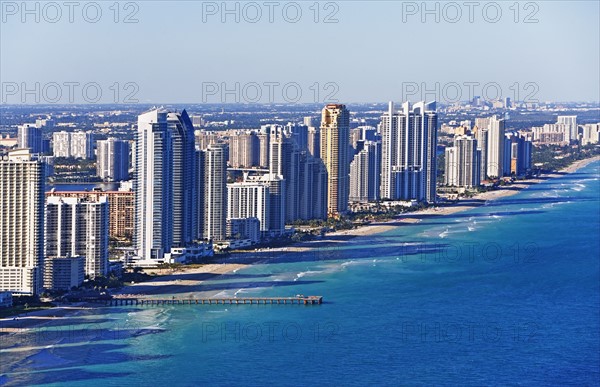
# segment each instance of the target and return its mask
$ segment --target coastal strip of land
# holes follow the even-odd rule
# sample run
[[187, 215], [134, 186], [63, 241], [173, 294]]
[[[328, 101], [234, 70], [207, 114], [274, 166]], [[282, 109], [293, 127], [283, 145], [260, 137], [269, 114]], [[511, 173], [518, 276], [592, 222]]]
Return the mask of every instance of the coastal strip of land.
[[[466, 198], [449, 205], [429, 208], [400, 215], [389, 221], [373, 223], [348, 230], [343, 230], [326, 234], [322, 239], [298, 243], [287, 247], [268, 249], [270, 259], [279, 252], [309, 252], [321, 248], [323, 244], [338, 243], [349, 238], [379, 234], [407, 224], [416, 223], [429, 216], [441, 216], [453, 214], [484, 205], [488, 201], [496, 200], [513, 195], [530, 186], [552, 178], [571, 173], [593, 162], [600, 160], [600, 155], [590, 158], [577, 161], [559, 171], [541, 175], [535, 178], [518, 181], [513, 184], [490, 191], [480, 193], [470, 198]], [[126, 286], [113, 294], [118, 297], [131, 298], [162, 298], [166, 295], [176, 294], [178, 298], [204, 297], [202, 298], [214, 297], [221, 291], [204, 289], [206, 282], [213, 280], [226, 280], [235, 278], [235, 272], [252, 264], [267, 262], [263, 259], [243, 259], [244, 255], [251, 256], [252, 252], [234, 254], [238, 259], [224, 258], [205, 265], [190, 267], [183, 266], [175, 271], [164, 271], [149, 269], [160, 275], [151, 281], [138, 283]], [[52, 308], [10, 318], [0, 319], [0, 332], [8, 333], [15, 328], [21, 329], [34, 327], [55, 318], [60, 318], [77, 314], [88, 307], [84, 304]]]

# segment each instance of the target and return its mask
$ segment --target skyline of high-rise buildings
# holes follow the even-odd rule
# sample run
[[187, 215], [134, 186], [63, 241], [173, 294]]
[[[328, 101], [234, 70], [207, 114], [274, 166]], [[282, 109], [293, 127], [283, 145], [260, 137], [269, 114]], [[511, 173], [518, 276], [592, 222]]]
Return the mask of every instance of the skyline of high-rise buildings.
[[[134, 264], [145, 265], [185, 261], [187, 254], [202, 243], [215, 242], [223, 243], [234, 237], [244, 237], [254, 243], [291, 232], [291, 225], [298, 220], [307, 221], [342, 215], [348, 211], [349, 202], [357, 209], [382, 200], [432, 203], [436, 201], [437, 157], [437, 115], [435, 102], [406, 103], [397, 111], [391, 102], [376, 128], [359, 119], [350, 120], [350, 113], [344, 104], [329, 104], [322, 108], [320, 126], [309, 116], [301, 123], [267, 124], [255, 129], [209, 132], [197, 129], [185, 110], [178, 112], [158, 108], [139, 114], [133, 156], [133, 189], [113, 192], [48, 192], [45, 212], [52, 220], [58, 203], [71, 203], [67, 207], [79, 208], [77, 203], [103, 200], [110, 206], [108, 233], [115, 239], [133, 239]], [[531, 138], [510, 134], [504, 135], [504, 119], [492, 116], [477, 118], [471, 132], [471, 121], [461, 121], [453, 146], [446, 148], [444, 186], [471, 188], [478, 186], [483, 178], [480, 172], [519, 175], [531, 168]], [[128, 178], [129, 142], [110, 137], [96, 142], [97, 172], [106, 180], [119, 180]], [[89, 142], [93, 134], [83, 131], [70, 132], [60, 131], [52, 134], [57, 146], [54, 151], [73, 152], [73, 138], [80, 138], [78, 148], [93, 149]], [[63, 228], [47, 221], [48, 243], [54, 243]], [[47, 256], [84, 256], [84, 262], [90, 262], [81, 251], [48, 251]], [[56, 268], [70, 266], [63, 262], [51, 262]], [[492, 164], [499, 159], [500, 166], [492, 172]], [[86, 263], [86, 275], [95, 275]], [[559, 125], [571, 125], [575, 117], [568, 117], [568, 122]], [[594, 135], [594, 128], [590, 126], [588, 138]], [[22, 127], [21, 136], [30, 136]], [[74, 260], [70, 267], [77, 268]]]

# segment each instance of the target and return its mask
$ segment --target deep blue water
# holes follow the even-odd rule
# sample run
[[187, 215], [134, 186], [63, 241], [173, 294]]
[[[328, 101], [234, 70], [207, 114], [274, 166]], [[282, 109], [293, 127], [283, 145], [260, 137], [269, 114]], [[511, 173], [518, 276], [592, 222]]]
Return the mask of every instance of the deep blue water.
[[[248, 306], [172, 307], [145, 309], [126, 307], [98, 310], [55, 329], [63, 344], [34, 352], [21, 365], [2, 363], [0, 382], [78, 386], [103, 384], [108, 386], [143, 385], [232, 386], [236, 385], [339, 386], [389, 385], [528, 386], [587, 386], [600, 385], [600, 201], [599, 162], [573, 173], [535, 185], [514, 195], [462, 213], [402, 225], [383, 234], [340, 241], [338, 247], [324, 247], [313, 253], [277, 254], [276, 258], [205, 283], [205, 289], [224, 295], [324, 295], [326, 303], [319, 306]], [[22, 344], [32, 345], [45, 339], [39, 335]], [[143, 327], [146, 334], [131, 336], [130, 331]]]

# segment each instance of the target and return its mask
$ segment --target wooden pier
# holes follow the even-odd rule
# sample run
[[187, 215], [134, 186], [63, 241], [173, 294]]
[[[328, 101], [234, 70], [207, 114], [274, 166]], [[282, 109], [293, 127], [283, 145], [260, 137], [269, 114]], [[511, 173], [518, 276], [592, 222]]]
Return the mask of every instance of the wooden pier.
[[253, 305], [269, 305], [273, 304], [284, 305], [288, 304], [307, 305], [313, 305], [322, 304], [323, 300], [323, 296], [303, 296], [301, 297], [266, 297], [244, 298], [169, 298], [161, 299], [139, 298], [116, 298], [100, 301], [106, 306], [125, 306], [129, 305], [146, 306], [181, 305]]

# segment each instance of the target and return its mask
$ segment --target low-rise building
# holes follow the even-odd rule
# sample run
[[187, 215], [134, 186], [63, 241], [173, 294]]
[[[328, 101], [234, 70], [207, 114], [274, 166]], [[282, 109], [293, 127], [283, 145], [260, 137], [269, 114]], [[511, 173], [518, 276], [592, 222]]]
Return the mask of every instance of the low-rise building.
[[85, 276], [85, 257], [77, 256], [55, 257], [46, 257], [44, 265], [44, 289], [51, 290], [70, 290], [74, 287], [78, 287], [83, 283]]
[[260, 222], [258, 218], [254, 217], [250, 217], [248, 218], [227, 218], [227, 234], [229, 238], [236, 239], [250, 239], [254, 243], [259, 243], [261, 234], [260, 226]]

